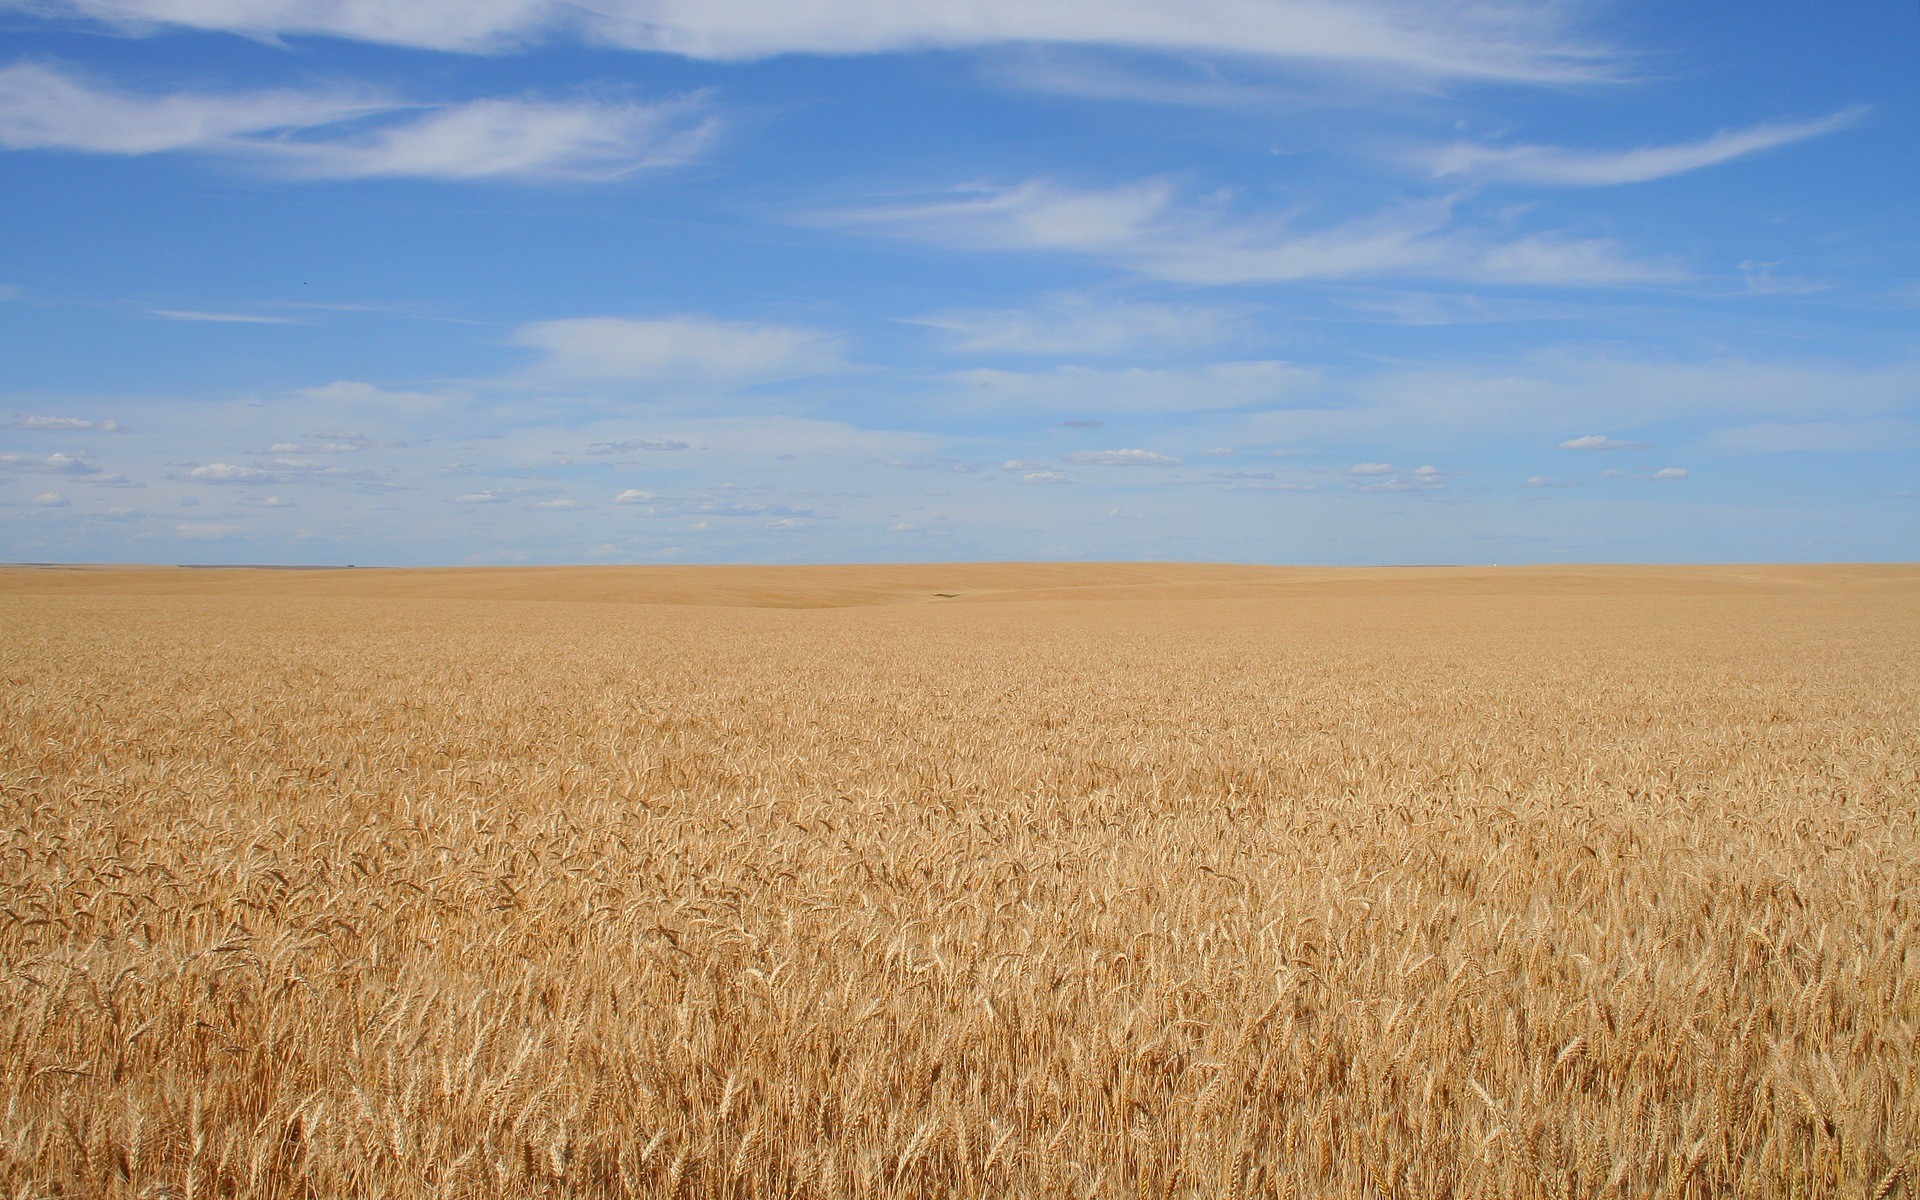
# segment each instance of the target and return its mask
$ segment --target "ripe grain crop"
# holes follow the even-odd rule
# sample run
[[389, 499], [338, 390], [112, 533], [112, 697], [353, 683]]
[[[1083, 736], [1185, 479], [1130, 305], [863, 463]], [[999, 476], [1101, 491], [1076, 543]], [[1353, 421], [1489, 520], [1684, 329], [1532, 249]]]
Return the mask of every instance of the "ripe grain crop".
[[886, 569], [405, 572], [0, 571], [0, 1193], [8, 1197], [1648, 1197], [1920, 1196], [1920, 568], [1336, 571], [1221, 568], [956, 566]]

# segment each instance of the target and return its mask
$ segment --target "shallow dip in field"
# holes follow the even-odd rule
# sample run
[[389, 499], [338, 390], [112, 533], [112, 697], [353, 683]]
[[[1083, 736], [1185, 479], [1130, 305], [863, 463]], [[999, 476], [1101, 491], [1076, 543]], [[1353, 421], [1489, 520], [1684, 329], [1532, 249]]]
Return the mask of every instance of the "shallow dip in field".
[[962, 565], [865, 568], [295, 572], [0, 570], [0, 809], [0, 1190], [9, 1195], [1451, 1196], [1901, 1194], [1920, 1161], [1920, 569], [1901, 567], [1300, 571], [1235, 567]]

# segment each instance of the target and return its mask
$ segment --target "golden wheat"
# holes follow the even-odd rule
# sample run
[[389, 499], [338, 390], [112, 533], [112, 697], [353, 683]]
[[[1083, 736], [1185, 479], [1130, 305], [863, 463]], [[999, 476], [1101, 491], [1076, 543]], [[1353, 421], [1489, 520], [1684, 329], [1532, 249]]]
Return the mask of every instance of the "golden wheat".
[[1912, 1195], [1920, 1129], [1920, 571], [1906, 567], [1367, 573], [1152, 566], [565, 572], [0, 571], [0, 1194], [21, 1197], [1773, 1196]]

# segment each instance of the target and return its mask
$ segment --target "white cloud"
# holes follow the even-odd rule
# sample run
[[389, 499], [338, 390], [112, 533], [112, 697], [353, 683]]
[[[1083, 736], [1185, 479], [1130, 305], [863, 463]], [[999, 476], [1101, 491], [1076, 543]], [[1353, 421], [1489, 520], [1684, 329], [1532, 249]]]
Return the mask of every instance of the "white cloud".
[[71, 417], [34, 415], [16, 417], [6, 423], [6, 427], [15, 429], [49, 431], [90, 431], [111, 432], [120, 430], [119, 424], [113, 420], [94, 420]]
[[1548, 350], [1502, 361], [1393, 370], [1331, 382], [1305, 404], [1246, 415], [1232, 433], [1248, 443], [1317, 441], [1377, 444], [1411, 436], [1426, 439], [1537, 437], [1558, 443], [1568, 428], [1628, 428], [1687, 418], [1733, 418], [1740, 421], [1833, 421], [1876, 417], [1910, 410], [1920, 391], [1920, 363], [1864, 368], [1817, 361], [1673, 360], [1603, 356], [1577, 350]]
[[1652, 476], [1655, 480], [1669, 480], [1684, 479], [1689, 476], [1689, 472], [1686, 468], [1672, 467], [1658, 469]]
[[1072, 476], [1055, 470], [1040, 470], [1023, 474], [1017, 482], [1024, 485], [1047, 485], [1070, 484], [1077, 482]]
[[1649, 444], [1619, 439], [1599, 434], [1591, 434], [1568, 439], [1559, 443], [1558, 447], [1563, 450], [1594, 451], [1634, 450], [1650, 448]]
[[1715, 446], [1738, 453], [1837, 452], [1912, 448], [1920, 445], [1920, 422], [1901, 417], [1886, 416], [1842, 421], [1764, 422], [1717, 431], [1710, 439]]
[[617, 494], [614, 499], [615, 504], [644, 504], [651, 503], [659, 497], [654, 493], [638, 489], [626, 489]]
[[509, 498], [505, 495], [491, 490], [483, 490], [458, 495], [453, 498], [453, 502], [465, 504], [479, 504], [504, 503]]
[[215, 522], [184, 522], [176, 525], [174, 529], [175, 536], [184, 540], [221, 540], [232, 536], [240, 531], [241, 526], [233, 523]]
[[1195, 368], [1091, 368], [1074, 365], [1032, 372], [984, 368], [958, 372], [945, 377], [948, 401], [958, 408], [1050, 412], [1150, 413], [1228, 409], [1275, 404], [1311, 386], [1318, 378], [1314, 371], [1278, 360], [1217, 363]]
[[694, 158], [717, 130], [717, 122], [693, 102], [640, 103], [560, 102], [525, 99], [482, 99], [439, 108], [348, 137], [276, 143], [274, 152], [293, 175], [320, 178], [420, 177], [442, 179], [607, 180], [650, 169], [680, 165]]
[[1761, 151], [1842, 129], [1859, 121], [1867, 111], [1856, 106], [1817, 120], [1761, 124], [1744, 130], [1724, 130], [1701, 142], [1612, 152], [1583, 152], [1539, 144], [1503, 147], [1458, 143], [1433, 152], [1427, 160], [1435, 176], [1465, 175], [1516, 182], [1566, 186], [1604, 186], [1650, 181], [1718, 164]]
[[1349, 467], [1346, 473], [1352, 476], [1362, 477], [1379, 476], [1392, 474], [1396, 468], [1391, 463], [1383, 462], [1363, 462]]
[[571, 510], [583, 507], [578, 501], [565, 498], [557, 498], [536, 502], [532, 507], [537, 510]]
[[540, 350], [544, 357], [531, 373], [536, 377], [574, 380], [699, 382], [733, 384], [790, 379], [837, 370], [844, 365], [840, 339], [818, 331], [772, 324], [724, 321], [690, 314], [656, 318], [591, 317], [543, 321], [523, 326], [512, 335], [512, 343]]
[[[233, 157], [279, 173], [308, 178], [414, 177], [444, 179], [605, 179], [684, 162], [696, 155], [717, 126], [696, 100], [653, 103], [487, 99], [432, 106], [354, 91], [136, 94], [98, 85], [43, 65], [18, 64], [0, 69], [0, 147], [130, 155], [188, 151]], [[292, 318], [160, 309], [157, 315], [186, 320], [297, 323]]]
[[42, 457], [9, 452], [0, 454], [0, 470], [40, 473], [80, 475], [100, 475], [102, 470], [83, 455], [74, 455], [58, 452]]
[[244, 502], [251, 506], [265, 508], [288, 508], [297, 506], [293, 500], [276, 495], [268, 495], [268, 496], [250, 499]]
[[[390, 390], [362, 381], [339, 380], [321, 386], [299, 390], [294, 394], [302, 398], [332, 404], [368, 406], [383, 410], [399, 405], [428, 405], [443, 403], [446, 397], [435, 393]], [[357, 433], [321, 433], [307, 434], [311, 437], [327, 437], [348, 440], [359, 437]]]
[[901, 521], [886, 527], [886, 532], [893, 533], [908, 533], [920, 531], [918, 526], [910, 522]]
[[649, 437], [643, 438], [591, 443], [586, 450], [587, 455], [610, 455], [640, 451], [657, 452], [671, 452], [689, 449], [689, 443], [673, 439]]
[[1147, 349], [1179, 349], [1215, 344], [1241, 336], [1247, 315], [1241, 310], [1202, 305], [1104, 301], [1078, 294], [1054, 295], [1033, 308], [1005, 310], [956, 310], [919, 317], [913, 323], [952, 332], [959, 350], [1037, 355], [1113, 354]]
[[1042, 179], [1005, 187], [979, 185], [957, 189], [921, 202], [816, 214], [815, 220], [914, 240], [969, 249], [1048, 251], [1102, 259], [1149, 277], [1183, 284], [1226, 285], [1395, 276], [1563, 286], [1632, 283], [1675, 279], [1680, 273], [1671, 264], [1629, 260], [1615, 242], [1548, 235], [1506, 236], [1458, 227], [1448, 201], [1415, 204], [1318, 229], [1302, 228], [1294, 219], [1236, 217], [1217, 203], [1185, 204], [1169, 181], [1154, 180], [1102, 189], [1072, 189]]
[[69, 500], [58, 493], [49, 491], [37, 494], [31, 499], [31, 504], [37, 507], [65, 507], [69, 505]]
[[1062, 456], [1062, 461], [1075, 465], [1162, 466], [1181, 466], [1181, 459], [1155, 452], [1141, 449], [1117, 449], [1073, 452]]
[[151, 315], [171, 320], [194, 322], [275, 325], [303, 325], [309, 323], [291, 318], [267, 315], [230, 313], [196, 310], [154, 309], [148, 311]]
[[1424, 492], [1444, 490], [1447, 486], [1444, 480], [1434, 476], [1397, 476], [1372, 483], [1363, 484], [1357, 480], [1349, 484], [1353, 491], [1375, 493]]
[[617, 46], [724, 62], [789, 54], [863, 54], [1018, 43], [1102, 46], [1134, 50], [1317, 62], [1393, 77], [1490, 79], [1523, 82], [1563, 82], [1606, 77], [1604, 53], [1571, 39], [1559, 6], [1506, 3], [1436, 4], [1397, 0], [1196, 0], [1176, 7], [1154, 0], [1114, 0], [1094, 6], [1079, 0], [975, 0], [963, 5], [927, 0], [850, 4], [838, 0], [218, 0], [7, 0], [1, 6], [91, 18], [135, 30], [167, 23], [260, 36], [317, 34], [444, 50], [497, 51], [567, 31]]
[[1806, 295], [1831, 290], [1832, 284], [1796, 276], [1777, 276], [1773, 270], [1783, 264], [1779, 262], [1750, 261], [1739, 262], [1736, 267], [1742, 272], [1744, 288], [1748, 293], [1756, 295]]
[[276, 477], [272, 472], [259, 468], [219, 462], [192, 467], [181, 477], [189, 481], [212, 483], [252, 483], [272, 480]]

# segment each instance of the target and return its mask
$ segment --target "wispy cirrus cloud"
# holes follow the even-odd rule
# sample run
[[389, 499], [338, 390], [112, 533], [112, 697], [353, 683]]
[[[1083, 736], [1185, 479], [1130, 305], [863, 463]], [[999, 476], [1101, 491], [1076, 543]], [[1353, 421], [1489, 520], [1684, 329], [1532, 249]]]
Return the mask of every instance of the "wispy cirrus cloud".
[[1148, 277], [1181, 284], [1226, 285], [1392, 277], [1561, 286], [1624, 284], [1671, 280], [1682, 274], [1672, 263], [1634, 259], [1611, 240], [1572, 238], [1554, 234], [1506, 235], [1462, 226], [1446, 200], [1411, 204], [1317, 228], [1307, 228], [1295, 219], [1242, 216], [1214, 202], [1188, 203], [1170, 181], [1158, 179], [1089, 190], [1038, 179], [1010, 186], [973, 185], [902, 204], [848, 208], [811, 215], [812, 222], [963, 249], [1054, 252], [1103, 260]]
[[211, 311], [168, 309], [149, 309], [151, 315], [170, 320], [194, 322], [275, 325], [303, 325], [311, 323], [285, 317], [268, 315]]
[[980, 410], [1011, 409], [1034, 413], [1096, 412], [1105, 414], [1192, 412], [1255, 407], [1282, 403], [1313, 385], [1319, 378], [1315, 371], [1282, 361], [1257, 360], [1224, 362], [1189, 368], [1096, 368], [1073, 365], [1038, 371], [1016, 371], [986, 368], [956, 372], [942, 378], [943, 400], [950, 407]]
[[1828, 134], [1857, 124], [1870, 110], [1857, 105], [1818, 119], [1767, 123], [1740, 130], [1724, 130], [1697, 142], [1614, 151], [1583, 151], [1548, 145], [1493, 146], [1471, 143], [1455, 143], [1421, 156], [1436, 177], [1460, 176], [1553, 186], [1611, 186], [1651, 181], [1715, 165], [1788, 144]]
[[817, 330], [767, 323], [743, 322], [684, 314], [656, 317], [588, 317], [540, 321], [520, 327], [510, 339], [514, 344], [540, 351], [543, 359], [530, 370], [531, 377], [575, 381], [662, 381], [730, 385], [798, 378], [838, 370], [845, 365], [842, 339]]
[[[697, 97], [651, 103], [592, 100], [481, 99], [449, 104], [422, 104], [357, 89], [142, 94], [113, 88], [43, 64], [20, 63], [0, 68], [0, 148], [122, 155], [186, 152], [230, 158], [276, 175], [317, 179], [401, 177], [453, 180], [585, 181], [610, 179], [691, 160], [714, 134], [718, 123]], [[182, 319], [281, 320], [212, 314], [162, 313]]]
[[1177, 7], [1151, 0], [1114, 0], [1095, 6], [1076, 0], [976, 0], [964, 5], [928, 0], [851, 5], [830, 0], [351, 0], [0, 0], [0, 9], [91, 19], [135, 32], [175, 25], [262, 37], [308, 34], [444, 50], [493, 53], [567, 34], [617, 47], [719, 61], [760, 59], [786, 54], [844, 55], [1017, 44], [1078, 46], [1317, 63], [1431, 79], [1459, 78], [1554, 83], [1605, 78], [1610, 72], [1609, 55], [1575, 35], [1561, 6], [1461, 0], [1421, 3], [1410, 0], [1195, 0]]
[[1077, 292], [1050, 295], [1029, 308], [986, 310], [949, 310], [911, 319], [911, 323], [951, 333], [958, 349], [974, 352], [996, 352], [1036, 356], [1129, 354], [1144, 349], [1185, 349], [1231, 341], [1245, 333], [1248, 315], [1245, 310], [1213, 305], [1106, 300]]
[[99, 420], [67, 416], [25, 415], [12, 418], [4, 423], [4, 427], [10, 429], [61, 432], [75, 432], [82, 431], [115, 432], [121, 428], [116, 420]]
[[1071, 465], [1130, 466], [1144, 466], [1167, 467], [1182, 465], [1182, 460], [1176, 457], [1148, 450], [1134, 448], [1127, 449], [1079, 451], [1062, 455], [1061, 460]]

